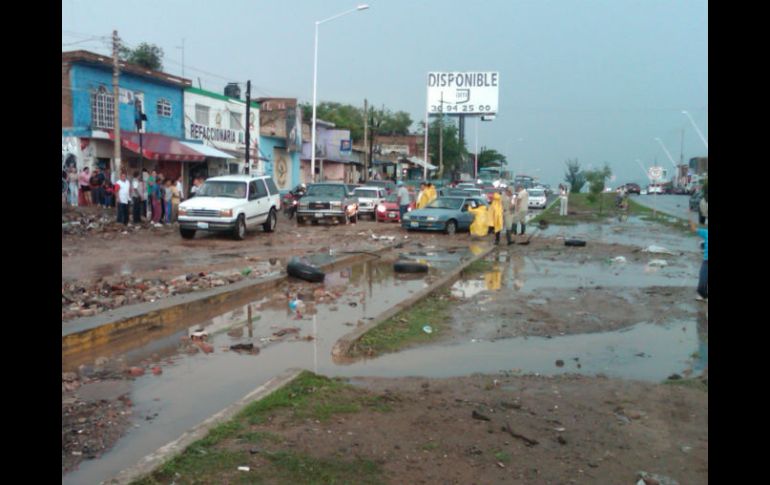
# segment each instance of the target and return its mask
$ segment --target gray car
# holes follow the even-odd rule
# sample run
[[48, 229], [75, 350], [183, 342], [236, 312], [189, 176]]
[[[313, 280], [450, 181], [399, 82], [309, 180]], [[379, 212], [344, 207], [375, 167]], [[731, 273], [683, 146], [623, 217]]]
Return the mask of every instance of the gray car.
[[298, 224], [305, 224], [308, 220], [315, 224], [321, 220], [334, 220], [344, 224], [357, 222], [358, 212], [358, 203], [356, 197], [351, 197], [344, 183], [315, 183], [309, 186], [306, 194], [300, 200], [296, 215]]

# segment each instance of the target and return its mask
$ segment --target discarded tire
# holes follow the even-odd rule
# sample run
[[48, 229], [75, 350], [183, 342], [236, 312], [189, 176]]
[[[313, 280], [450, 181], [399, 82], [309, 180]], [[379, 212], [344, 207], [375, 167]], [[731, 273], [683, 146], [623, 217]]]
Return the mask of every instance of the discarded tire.
[[398, 261], [394, 263], [394, 271], [397, 273], [423, 273], [428, 272], [429, 268], [427, 264], [415, 262], [405, 261]]
[[586, 246], [586, 241], [575, 239], [568, 239], [566, 240], [565, 241], [565, 246], [582, 247]]
[[325, 273], [313, 266], [299, 262], [294, 261], [287, 264], [287, 274], [291, 276], [311, 282], [323, 282], [325, 277]]

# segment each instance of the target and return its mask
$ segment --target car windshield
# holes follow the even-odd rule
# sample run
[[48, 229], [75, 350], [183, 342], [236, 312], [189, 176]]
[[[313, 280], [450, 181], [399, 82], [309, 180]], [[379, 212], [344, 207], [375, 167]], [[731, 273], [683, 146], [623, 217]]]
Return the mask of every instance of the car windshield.
[[344, 186], [340, 185], [311, 185], [308, 189], [307, 196], [335, 197], [343, 198], [346, 194], [346, 190]]
[[463, 189], [464, 192], [469, 195], [474, 197], [483, 195], [482, 194], [482, 190], [480, 189]]
[[530, 189], [528, 192], [529, 192], [530, 197], [542, 197], [545, 195], [543, 190]]
[[386, 202], [398, 202], [398, 195], [396, 194], [390, 194], [392, 195], [388, 195], [385, 199]]
[[430, 208], [447, 209], [459, 210], [462, 205], [463, 199], [457, 198], [438, 198], [432, 202], [426, 207]]
[[209, 180], [204, 183], [197, 193], [196, 197], [204, 196], [209, 197], [242, 198], [246, 197], [246, 182], [226, 181], [217, 181]]
[[371, 198], [377, 198], [378, 194], [377, 190], [357, 189], [354, 192], [354, 193], [356, 197]]

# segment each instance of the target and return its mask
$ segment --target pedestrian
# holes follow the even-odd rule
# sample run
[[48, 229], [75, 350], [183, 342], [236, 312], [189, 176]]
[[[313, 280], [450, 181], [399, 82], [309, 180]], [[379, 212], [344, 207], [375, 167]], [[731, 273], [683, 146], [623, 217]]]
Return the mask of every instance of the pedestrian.
[[100, 181], [99, 175], [100, 175], [98, 166], [97, 168], [94, 168], [93, 172], [89, 180], [90, 188], [91, 188], [92, 200], [93, 205], [98, 206], [103, 205], [102, 194], [102, 188], [103, 180]]
[[496, 192], [493, 195], [493, 199], [489, 211], [490, 216], [488, 221], [490, 229], [492, 229], [495, 235], [495, 245], [499, 245], [501, 232], [503, 227], [503, 208], [500, 194]]
[[149, 205], [150, 213], [148, 218], [154, 221], [156, 220], [154, 211], [155, 206], [153, 201], [155, 192], [154, 189], [156, 184], [157, 178], [157, 173], [154, 169], [150, 176], [146, 179], [147, 183], [147, 188]]
[[560, 216], [568, 216], [568, 193], [566, 185], [560, 185]]
[[427, 206], [428, 202], [429, 202], [427, 190], [427, 186], [425, 182], [420, 182], [420, 190], [418, 194], [416, 205], [416, 209], [421, 209]]
[[109, 179], [105, 178], [102, 187], [102, 192], [103, 208], [110, 208], [114, 206], [114, 200], [115, 188]]
[[515, 209], [513, 229], [513, 234], [517, 236], [517, 223], [521, 224], [521, 234], [524, 235], [526, 227], [526, 219], [528, 208], [528, 193], [524, 187], [520, 185], [516, 186], [517, 192], [515, 205]]
[[474, 218], [472, 223], [469, 229], [472, 236], [483, 237], [487, 236], [489, 232], [488, 214], [487, 207], [483, 204], [476, 203], [475, 201], [466, 201], [467, 210], [473, 214]]
[[161, 210], [160, 217], [160, 221], [163, 222], [166, 220], [166, 213], [165, 208], [166, 210], [165, 190], [166, 188], [165, 179], [162, 173], [158, 173], [157, 184], [159, 192], [160, 210]]
[[165, 181], [163, 196], [164, 206], [164, 210], [162, 213], [162, 220], [166, 223], [170, 223], [172, 214], [172, 203], [173, 193], [172, 188], [174, 189], [176, 188], [172, 185], [172, 181], [170, 179]]
[[136, 224], [141, 224], [142, 199], [141, 195], [144, 184], [140, 177], [140, 172], [135, 171], [132, 179], [130, 182], [130, 197], [132, 205], [133, 222]]
[[104, 170], [99, 170], [96, 174], [99, 187], [100, 187], [100, 197], [101, 205], [106, 208], [109, 204], [106, 204], [105, 195], [106, 197], [105, 190], [105, 182], [111, 180], [105, 176]]
[[699, 223], [704, 225], [707, 221], [708, 215], [708, 204], [707, 191], [704, 191], [701, 199], [699, 203]]
[[84, 167], [78, 177], [78, 182], [80, 187], [79, 194], [79, 205], [84, 206], [91, 205], [91, 193], [90, 180], [89, 167]]
[[399, 210], [400, 220], [403, 220], [404, 215], [408, 210], [410, 202], [409, 192], [406, 187], [402, 181], [398, 181], [397, 184], [398, 188], [397, 193], [397, 198], [399, 206]]
[[509, 246], [513, 244], [511, 236], [511, 230], [513, 223], [513, 214], [514, 203], [512, 199], [512, 191], [510, 187], [506, 187], [502, 196], [501, 199], [503, 210], [503, 224], [506, 235], [507, 242]]
[[429, 204], [434, 201], [437, 197], [437, 193], [435, 187], [432, 183], [428, 182], [427, 181], [426, 188], [426, 189], [428, 193], [428, 199], [427, 204]]
[[153, 181], [150, 185], [150, 193], [149, 191], [151, 205], [152, 219], [153, 223], [159, 223], [161, 216], [161, 194], [158, 179], [153, 177]]
[[696, 233], [699, 236], [704, 239], [703, 247], [704, 249], [704, 255], [700, 270], [696, 300], [708, 302], [708, 226], [701, 228], [697, 227], [694, 221], [690, 220], [690, 227], [691, 231]]
[[146, 181], [150, 174], [145, 170], [143, 170], [140, 177], [138, 185], [138, 190], [140, 198], [140, 223], [143, 218], [147, 218], [148, 204], [148, 193]]
[[184, 193], [184, 191], [181, 177], [178, 177], [176, 181], [175, 185], [178, 192], [179, 201], [181, 202], [181, 201], [185, 200]]
[[[115, 184], [115, 189], [117, 193], [117, 222], [127, 225], [129, 221], [128, 209], [130, 198], [131, 185], [127, 179], [125, 172], [121, 172], [120, 179]], [[108, 180], [106, 184], [112, 185]]]
[[178, 178], [175, 183], [170, 185], [171, 195], [171, 205], [170, 209], [171, 215], [171, 222], [176, 222], [178, 217], [178, 208], [180, 203], [182, 199], [182, 193], [180, 188], [179, 188], [181, 184]]
[[79, 178], [75, 167], [70, 167], [68, 171], [67, 177], [69, 201], [69, 205], [73, 207], [77, 207], [79, 200], [78, 180]]

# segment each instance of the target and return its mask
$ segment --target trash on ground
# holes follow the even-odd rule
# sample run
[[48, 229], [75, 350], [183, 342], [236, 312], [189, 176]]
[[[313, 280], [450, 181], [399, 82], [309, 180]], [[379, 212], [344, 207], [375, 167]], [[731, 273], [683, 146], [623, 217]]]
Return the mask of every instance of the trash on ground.
[[667, 249], [661, 246], [653, 245], [651, 245], [641, 251], [646, 252], [658, 254], [666, 254], [672, 255], [676, 254]]
[[618, 256], [614, 258], [613, 258], [610, 260], [612, 263], [616, 263], [623, 264], [627, 262], [626, 258], [623, 256]]
[[272, 334], [275, 336], [280, 337], [293, 333], [299, 333], [300, 329], [296, 327], [290, 327], [288, 328], [284, 328]]
[[246, 466], [239, 466], [238, 469], [240, 471], [248, 472], [250, 471], [250, 467]]
[[669, 477], [661, 475], [648, 473], [641, 470], [638, 474], [639, 480], [636, 484], [649, 485], [679, 485], [679, 482]]
[[427, 334], [431, 334], [433, 331], [432, 327], [430, 325], [426, 325], [422, 327], [422, 330]]
[[490, 421], [492, 420], [488, 417], [474, 410], [472, 412], [472, 418], [474, 419], [486, 421]]
[[648, 264], [648, 266], [653, 267], [666, 267], [668, 264], [666, 260], [658, 259], [653, 259], [655, 260], [651, 260]]

